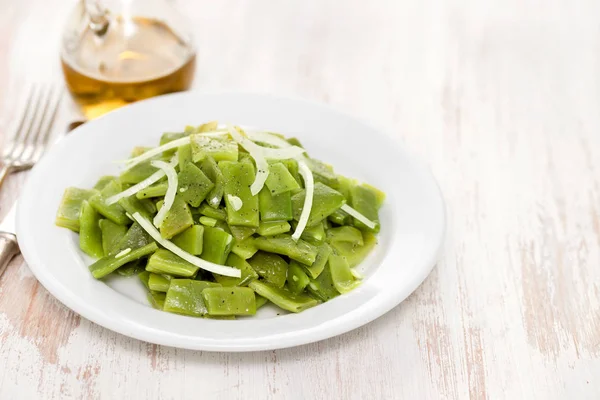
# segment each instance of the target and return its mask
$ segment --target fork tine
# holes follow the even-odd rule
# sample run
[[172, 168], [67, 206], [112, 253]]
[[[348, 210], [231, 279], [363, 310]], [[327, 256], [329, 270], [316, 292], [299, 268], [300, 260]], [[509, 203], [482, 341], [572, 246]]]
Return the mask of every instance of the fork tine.
[[31, 162], [36, 151], [37, 143], [37, 138], [42, 127], [44, 116], [49, 104], [52, 92], [51, 88], [44, 84], [39, 85], [38, 95], [35, 107], [29, 129], [25, 138], [25, 149], [20, 158], [21, 162], [27, 163]]
[[42, 103], [40, 110], [39, 117], [36, 122], [35, 127], [32, 131], [33, 135], [31, 138], [32, 143], [38, 143], [38, 138], [42, 129], [45, 115], [48, 109], [52, 96], [52, 87], [48, 88], [44, 87], [42, 88], [48, 90], [42, 90], [42, 94], [40, 98], [42, 99], [41, 103]]
[[43, 153], [51, 135], [51, 131], [62, 97], [62, 89], [50, 87], [47, 101], [45, 105], [43, 114], [35, 137], [36, 145], [35, 151], [32, 158], [35, 163]]
[[27, 92], [26, 100], [19, 109], [17, 114], [19, 122], [17, 126], [12, 128], [12, 135], [10, 136], [8, 141], [5, 145], [2, 153], [4, 158], [12, 154], [15, 150], [17, 144], [20, 140], [19, 138], [25, 124], [30, 107], [34, 97], [35, 89], [35, 85], [29, 85]]
[[31, 148], [30, 138], [33, 130], [43, 96], [43, 89], [34, 84], [32, 91], [37, 95], [32, 96], [32, 101], [27, 106], [27, 112], [24, 116], [28, 121], [26, 129], [22, 129], [18, 132], [18, 136], [15, 137], [16, 146], [11, 155], [13, 159], [21, 159], [25, 157], [28, 159]]

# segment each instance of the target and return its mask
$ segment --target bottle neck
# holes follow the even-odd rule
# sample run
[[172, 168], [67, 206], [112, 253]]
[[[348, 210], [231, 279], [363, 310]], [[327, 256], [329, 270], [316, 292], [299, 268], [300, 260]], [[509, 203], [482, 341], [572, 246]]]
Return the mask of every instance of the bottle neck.
[[108, 9], [104, 7], [101, 0], [82, 0], [84, 4], [84, 9], [88, 16], [90, 20], [89, 24], [90, 28], [95, 34], [99, 36], [103, 36], [107, 31], [109, 26]]

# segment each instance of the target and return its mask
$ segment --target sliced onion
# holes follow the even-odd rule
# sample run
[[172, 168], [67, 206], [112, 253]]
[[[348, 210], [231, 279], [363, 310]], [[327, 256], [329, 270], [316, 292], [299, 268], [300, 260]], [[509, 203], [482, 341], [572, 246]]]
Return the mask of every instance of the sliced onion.
[[250, 188], [253, 196], [259, 193], [263, 187], [269, 173], [269, 166], [263, 154], [261, 147], [257, 145], [239, 133], [235, 127], [228, 126], [229, 133], [236, 142], [246, 150], [255, 161], [257, 170], [255, 179]]
[[357, 279], [361, 280], [365, 277], [363, 275], [354, 268], [351, 268], [350, 271], [353, 276]]
[[278, 147], [278, 149], [269, 148], [256, 145], [260, 148], [267, 159], [285, 159], [296, 158], [305, 153], [305, 149], [290, 144], [290, 143], [274, 134], [262, 131], [251, 131], [247, 133], [249, 138], [253, 141], [257, 141]]
[[278, 136], [264, 131], [253, 131], [251, 130], [246, 132], [251, 140], [255, 141], [259, 141], [270, 145], [283, 148], [292, 147], [290, 143]]
[[[160, 169], [154, 173], [147, 178], [135, 185], [129, 188], [124, 191], [114, 195], [108, 198], [105, 202], [108, 206], [118, 202], [120, 199], [132, 196], [161, 179], [161, 178], [165, 176], [165, 172]], [[177, 153], [169, 163], [174, 167], [177, 163]]]
[[243, 205], [243, 201], [237, 196], [233, 196], [235, 195], [228, 194], [227, 197], [232, 208], [236, 211], [238, 211]]
[[154, 173], [144, 180], [120, 193], [114, 195], [105, 200], [106, 205], [111, 205], [116, 203], [123, 198], [129, 197], [133, 195], [151, 185], [161, 179], [165, 174], [163, 170], [159, 170]]
[[205, 132], [193, 133], [195, 134], [203, 136], [212, 137], [218, 137], [222, 136], [229, 135], [229, 132], [227, 130], [223, 129], [219, 129], [215, 131]]
[[[269, 173], [269, 166], [265, 158], [261, 156], [257, 158], [257, 157], [253, 156], [255, 160], [257, 169], [257, 173], [254, 181], [250, 188], [253, 196], [257, 195], [263, 188]], [[252, 155], [252, 152], [248, 152]]]
[[312, 173], [307, 164], [303, 161], [298, 161], [299, 172], [303, 179], [304, 180], [306, 192], [302, 211], [296, 229], [291, 238], [297, 241], [300, 237], [306, 227], [310, 214], [312, 207], [314, 191], [314, 181]]
[[268, 159], [283, 160], [287, 159], [296, 158], [302, 155], [306, 151], [302, 148], [297, 146], [293, 146], [284, 148], [276, 148], [278, 149], [263, 147], [259, 146], [259, 147], [263, 153], [264, 157]]
[[340, 208], [344, 211], [364, 224], [371, 229], [374, 229], [376, 226], [376, 224], [367, 218], [362, 214], [350, 206], [346, 204], [345, 204]]
[[153, 226], [151, 222], [146, 219], [137, 212], [135, 212], [132, 217], [154, 240], [162, 246], [176, 255], [196, 266], [204, 270], [212, 272], [220, 275], [241, 278], [241, 270], [234, 268], [212, 263], [192, 255], [161, 236], [158, 230]]
[[165, 151], [173, 149], [190, 143], [190, 135], [182, 138], [175, 140], [158, 147], [150, 149], [139, 156], [129, 159], [125, 161], [126, 166], [126, 170], [129, 169], [142, 162], [150, 159], [157, 155], [162, 153]]
[[163, 161], [156, 160], [151, 162], [151, 165], [163, 171], [167, 177], [168, 181], [168, 186], [167, 191], [165, 195], [163, 205], [154, 218], [153, 222], [156, 227], [160, 227], [169, 210], [170, 210], [174, 202], [177, 192], [178, 180], [177, 173], [172, 165]]

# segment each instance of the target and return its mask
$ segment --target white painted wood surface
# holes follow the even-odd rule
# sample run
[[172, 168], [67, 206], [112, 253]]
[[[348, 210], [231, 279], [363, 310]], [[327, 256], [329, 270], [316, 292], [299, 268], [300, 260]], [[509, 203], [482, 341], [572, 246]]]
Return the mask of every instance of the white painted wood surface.
[[[370, 120], [392, 132], [433, 169], [446, 198], [450, 221], [444, 255], [426, 282], [403, 304], [369, 325], [331, 340], [286, 350], [243, 354], [201, 353], [151, 345], [110, 332], [70, 312], [41, 288], [20, 257], [0, 280], [0, 398], [65, 398], [350, 399], [600, 399], [600, 77], [600, 2], [592, 0], [389, 1], [323, 0], [188, 1], [178, 3], [194, 22], [199, 53], [196, 89], [232, 89], [295, 95], [327, 103]], [[72, 2], [57, 0], [0, 0], [0, 132], [3, 136], [11, 119], [14, 99], [24, 83], [41, 74], [52, 78], [58, 69], [57, 44], [59, 29]], [[26, 175], [11, 176], [0, 192], [0, 217], [5, 214]], [[62, 130], [73, 114], [66, 103], [56, 128]]]

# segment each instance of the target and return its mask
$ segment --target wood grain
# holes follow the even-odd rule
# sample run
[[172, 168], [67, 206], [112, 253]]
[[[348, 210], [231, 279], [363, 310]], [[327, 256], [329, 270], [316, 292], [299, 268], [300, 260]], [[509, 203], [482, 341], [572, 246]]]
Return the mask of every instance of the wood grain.
[[[447, 203], [449, 220], [448, 237], [443, 257], [425, 283], [401, 305], [369, 325], [330, 340], [286, 350], [240, 354], [193, 352], [147, 344], [111, 332], [73, 314], [43, 290], [19, 257], [0, 280], [0, 398], [91, 398], [342, 399], [600, 399], [600, 140], [600, 24], [600, 2], [589, 0], [518, 0], [477, 2], [464, 0], [385, 1], [280, 1], [274, 0], [201, 2], [179, 1], [194, 24], [198, 48], [197, 89], [244, 90], [301, 96], [323, 102], [372, 121], [392, 132], [429, 165], [439, 181]], [[72, 3], [58, 0], [0, 0], [0, 134], [6, 135], [15, 101], [24, 83], [34, 78], [59, 79], [57, 49], [60, 28]], [[15, 198], [26, 174], [10, 177], [0, 192], [0, 218]], [[56, 128], [59, 132], [75, 115], [66, 99]]]

